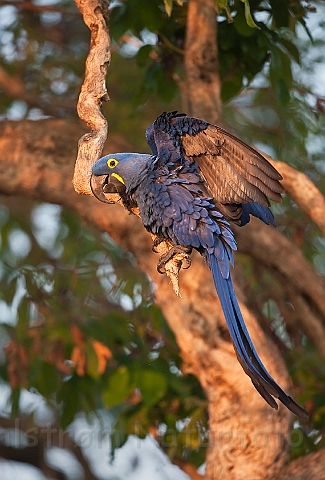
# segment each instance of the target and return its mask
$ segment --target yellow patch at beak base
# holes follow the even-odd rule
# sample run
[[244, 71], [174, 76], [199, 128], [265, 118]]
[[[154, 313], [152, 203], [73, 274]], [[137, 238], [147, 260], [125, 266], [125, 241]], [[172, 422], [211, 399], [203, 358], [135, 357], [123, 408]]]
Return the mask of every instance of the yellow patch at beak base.
[[123, 184], [125, 184], [125, 183], [122, 177], [119, 175], [115, 173], [112, 173], [111, 176], [113, 176], [119, 181]]

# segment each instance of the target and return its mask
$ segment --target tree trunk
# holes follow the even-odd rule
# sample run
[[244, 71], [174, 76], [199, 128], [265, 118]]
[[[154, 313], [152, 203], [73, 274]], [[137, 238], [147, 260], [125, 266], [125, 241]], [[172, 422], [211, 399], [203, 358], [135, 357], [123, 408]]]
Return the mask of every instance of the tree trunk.
[[213, 123], [221, 125], [223, 123], [222, 112], [222, 106], [220, 94], [221, 87], [219, 75], [218, 64], [217, 29], [217, 17], [213, 2], [213, 0], [190, 0], [188, 3], [188, 12], [185, 47], [185, 58], [184, 63], [186, 74], [182, 88], [184, 108], [188, 115], [206, 119]]
[[[220, 328], [224, 323], [223, 314], [208, 302], [199, 314], [205, 316], [210, 327], [208, 334], [216, 341], [205, 354], [203, 364], [199, 364], [195, 372], [206, 392], [209, 400], [210, 428], [210, 445], [208, 450], [206, 472], [207, 479], [214, 480], [221, 478], [230, 479], [265, 478], [266, 472], [274, 474], [277, 468], [287, 460], [288, 448], [286, 441], [288, 435], [290, 418], [289, 414], [281, 409], [278, 415], [261, 404], [254, 393], [250, 391], [249, 380], [243, 376], [232, 350], [225, 352], [220, 344], [220, 336], [213, 328], [214, 322]], [[213, 0], [189, 0], [185, 52], [185, 90], [190, 115], [206, 119], [214, 123], [223, 124], [217, 41], [217, 18]], [[268, 352], [266, 364], [272, 375], [283, 385], [288, 381], [283, 363], [279, 361], [273, 365], [268, 361], [276, 356], [271, 354], [271, 349], [259, 328], [254, 317], [241, 305], [242, 311], [249, 330], [260, 354]], [[203, 275], [207, 276], [209, 272], [203, 272], [201, 281], [197, 287], [197, 297], [206, 298]], [[176, 337], [183, 351], [186, 347], [181, 345], [182, 338]], [[214, 297], [213, 290], [209, 295]], [[200, 351], [197, 359], [201, 359]], [[210, 313], [218, 311], [217, 315]]]

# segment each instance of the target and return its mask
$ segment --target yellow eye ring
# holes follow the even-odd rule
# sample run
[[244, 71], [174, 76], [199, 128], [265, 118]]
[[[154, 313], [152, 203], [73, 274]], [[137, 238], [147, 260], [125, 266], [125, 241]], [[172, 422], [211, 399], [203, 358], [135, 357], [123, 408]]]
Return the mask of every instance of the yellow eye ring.
[[115, 168], [117, 166], [118, 162], [116, 159], [112, 158], [110, 158], [107, 162], [108, 167], [111, 168]]

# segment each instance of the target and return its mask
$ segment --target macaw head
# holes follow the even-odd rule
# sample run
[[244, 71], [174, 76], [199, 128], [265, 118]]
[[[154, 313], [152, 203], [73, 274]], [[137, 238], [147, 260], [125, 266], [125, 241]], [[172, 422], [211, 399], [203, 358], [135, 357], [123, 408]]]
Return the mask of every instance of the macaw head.
[[101, 158], [93, 165], [91, 178], [90, 180], [91, 188], [96, 198], [107, 203], [113, 203], [104, 194], [119, 194], [121, 197], [124, 193], [128, 193], [132, 189], [137, 187], [145, 175], [149, 166], [153, 159], [152, 155], [133, 153], [118, 153], [107, 155]]

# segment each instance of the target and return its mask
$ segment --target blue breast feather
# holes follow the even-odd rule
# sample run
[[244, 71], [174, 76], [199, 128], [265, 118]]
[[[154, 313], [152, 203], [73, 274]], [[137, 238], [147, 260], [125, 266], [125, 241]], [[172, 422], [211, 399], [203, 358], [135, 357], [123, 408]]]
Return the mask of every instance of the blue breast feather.
[[199, 175], [197, 164], [184, 162], [183, 166], [174, 167], [170, 163], [170, 170], [166, 170], [162, 176], [159, 170], [153, 175], [154, 171], [146, 177], [133, 194], [134, 198], [138, 205], [143, 223], [147, 230], [163, 238], [169, 238], [174, 244], [195, 248], [203, 255], [209, 265], [209, 255], [214, 255], [217, 259], [221, 270], [226, 279], [229, 275], [229, 263], [233, 264], [232, 250], [236, 250], [236, 241], [228, 223], [221, 213], [217, 211], [212, 199], [204, 196], [200, 186], [201, 179]]

